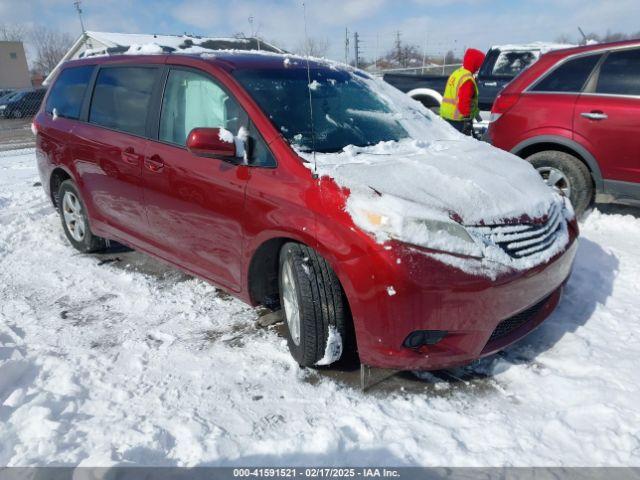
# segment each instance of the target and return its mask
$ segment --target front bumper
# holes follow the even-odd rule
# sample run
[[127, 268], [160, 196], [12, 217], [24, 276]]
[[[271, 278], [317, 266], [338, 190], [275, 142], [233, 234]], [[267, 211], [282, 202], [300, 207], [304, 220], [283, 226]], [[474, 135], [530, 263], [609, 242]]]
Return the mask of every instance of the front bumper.
[[[565, 251], [546, 263], [525, 271], [513, 271], [495, 279], [469, 274], [433, 259], [423, 251], [401, 244], [388, 245], [387, 249], [342, 264], [359, 280], [349, 283], [347, 292], [354, 321], [360, 358], [363, 364], [383, 368], [407, 370], [433, 370], [465, 364], [498, 351], [521, 338], [542, 323], [558, 304], [564, 284], [570, 274], [577, 247], [577, 231], [570, 229], [570, 241]], [[447, 332], [443, 339], [433, 345], [425, 345], [415, 350], [402, 345], [408, 335], [417, 330], [442, 330]]]

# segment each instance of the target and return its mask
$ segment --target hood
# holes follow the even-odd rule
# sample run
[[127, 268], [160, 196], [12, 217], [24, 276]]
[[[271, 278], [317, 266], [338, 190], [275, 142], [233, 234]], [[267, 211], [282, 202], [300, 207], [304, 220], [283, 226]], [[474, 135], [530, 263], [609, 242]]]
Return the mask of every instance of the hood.
[[349, 188], [351, 193], [347, 205], [369, 205], [385, 214], [425, 218], [454, 219], [467, 226], [499, 224], [524, 218], [535, 219], [544, 217], [559, 196], [544, 184], [537, 172], [528, 162], [481, 142], [461, 138], [423, 143], [416, 141], [385, 143], [370, 147], [351, 147], [338, 154], [321, 154], [317, 157], [318, 171], [331, 177], [340, 185]]
[[466, 50], [463, 61], [463, 67], [475, 74], [480, 68], [485, 59], [485, 55], [481, 50], [470, 48]]

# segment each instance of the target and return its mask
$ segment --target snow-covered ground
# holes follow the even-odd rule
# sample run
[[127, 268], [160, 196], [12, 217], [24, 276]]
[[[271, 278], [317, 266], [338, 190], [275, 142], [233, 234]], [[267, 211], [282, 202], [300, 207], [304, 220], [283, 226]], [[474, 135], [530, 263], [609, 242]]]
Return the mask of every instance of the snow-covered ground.
[[399, 376], [364, 394], [357, 388], [356, 373], [301, 370], [291, 358], [277, 327], [257, 328], [257, 311], [211, 287], [135, 252], [115, 252], [105, 255], [79, 255], [65, 242], [57, 216], [39, 188], [33, 152], [0, 153], [0, 465], [78, 464], [96, 466], [131, 463], [153, 465], [287, 464], [344, 465], [640, 465], [640, 281], [640, 216], [593, 212], [584, 223], [576, 266], [559, 308], [538, 330], [503, 354], [456, 371], [425, 376], [421, 381], [409, 375]]

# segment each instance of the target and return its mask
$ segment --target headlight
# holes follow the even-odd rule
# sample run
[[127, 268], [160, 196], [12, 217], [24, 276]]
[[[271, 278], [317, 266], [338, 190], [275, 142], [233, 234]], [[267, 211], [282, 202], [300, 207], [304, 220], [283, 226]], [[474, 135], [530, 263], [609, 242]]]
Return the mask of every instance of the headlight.
[[481, 246], [475, 241], [463, 226], [453, 221], [416, 218], [394, 218], [372, 211], [358, 209], [356, 213], [354, 220], [361, 228], [374, 234], [378, 240], [385, 240], [391, 238], [406, 243], [439, 251], [482, 258], [483, 254]]

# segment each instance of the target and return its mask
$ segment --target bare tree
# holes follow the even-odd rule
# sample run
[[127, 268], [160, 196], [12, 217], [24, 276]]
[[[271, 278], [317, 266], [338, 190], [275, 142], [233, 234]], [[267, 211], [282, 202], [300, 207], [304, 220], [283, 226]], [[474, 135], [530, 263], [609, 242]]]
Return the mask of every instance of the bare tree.
[[[590, 42], [605, 43], [625, 40], [640, 39], [640, 32], [633, 33], [629, 34], [620, 32], [612, 32], [608, 30], [604, 36], [595, 32], [590, 32], [585, 34], [585, 37], [581, 38], [577, 43], [584, 44]], [[558, 37], [557, 40], [560, 43], [573, 43], [568, 35], [564, 34]]]
[[0, 23], [0, 41], [21, 41], [25, 40], [28, 32], [26, 27], [22, 25], [18, 24], [12, 24]]
[[299, 43], [294, 50], [294, 52], [303, 55], [308, 55], [316, 57], [325, 57], [329, 51], [330, 45], [328, 38], [318, 38], [310, 37], [305, 40]]
[[35, 51], [34, 71], [35, 70], [44, 75], [48, 75], [60, 61], [72, 45], [74, 39], [68, 34], [50, 29], [44, 26], [37, 26], [32, 29], [30, 37]]

